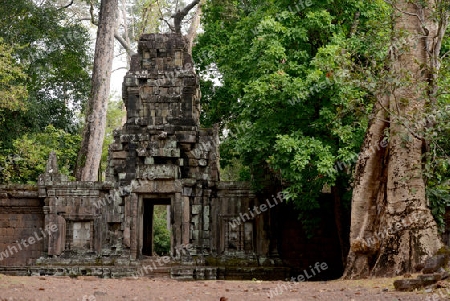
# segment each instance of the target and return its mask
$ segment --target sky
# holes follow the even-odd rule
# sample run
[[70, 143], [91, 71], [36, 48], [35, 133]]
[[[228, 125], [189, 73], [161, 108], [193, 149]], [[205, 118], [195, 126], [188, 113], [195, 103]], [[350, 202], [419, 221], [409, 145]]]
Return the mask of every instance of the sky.
[[111, 77], [110, 94], [115, 98], [113, 99], [120, 98], [121, 98], [122, 88], [122, 83], [127, 71], [127, 70], [123, 68], [126, 68], [126, 63], [122, 58], [118, 58], [116, 57], [113, 62], [113, 69], [112, 67], [113, 72]]

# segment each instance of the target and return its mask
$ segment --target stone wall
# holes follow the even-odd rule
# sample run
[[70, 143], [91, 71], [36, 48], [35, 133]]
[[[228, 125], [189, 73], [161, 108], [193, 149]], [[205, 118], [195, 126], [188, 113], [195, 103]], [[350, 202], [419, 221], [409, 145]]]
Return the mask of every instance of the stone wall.
[[120, 226], [116, 228], [115, 223], [120, 223], [124, 216], [124, 207], [122, 203], [114, 204], [113, 196], [110, 193], [113, 187], [107, 183], [73, 182], [62, 182], [49, 185], [39, 183], [40, 190], [38, 195], [44, 199], [45, 204], [44, 208], [46, 225], [53, 224], [57, 225], [57, 230], [50, 239], [49, 244], [48, 255], [58, 256], [64, 253], [96, 253], [100, 255], [108, 255], [117, 254], [121, 255], [123, 231]]
[[42, 199], [38, 198], [38, 189], [34, 186], [11, 185], [9, 186], [0, 186], [0, 266], [26, 266], [34, 263], [36, 259], [45, 254], [44, 237], [42, 230], [48, 235], [44, 228], [44, 218], [43, 203]]

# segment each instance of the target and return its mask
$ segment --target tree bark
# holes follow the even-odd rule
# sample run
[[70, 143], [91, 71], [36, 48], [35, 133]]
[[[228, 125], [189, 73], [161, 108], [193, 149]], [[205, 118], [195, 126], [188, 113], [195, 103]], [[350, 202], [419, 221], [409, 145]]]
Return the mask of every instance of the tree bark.
[[191, 22], [188, 33], [186, 37], [187, 41], [188, 52], [192, 55], [192, 50], [194, 43], [194, 41], [197, 36], [197, 31], [200, 24], [201, 17], [202, 11], [202, 7], [204, 3], [205, 0], [200, 0], [199, 4], [197, 6], [196, 11]]
[[193, 1], [181, 10], [177, 11], [172, 17], [174, 18], [174, 29], [175, 33], [180, 34], [181, 34], [181, 28], [182, 22], [183, 20], [192, 8], [194, 8], [198, 3], [199, 5], [200, 0], [195, 0]]
[[121, 38], [116, 29], [115, 33], [115, 37], [126, 51], [127, 53], [127, 70], [129, 69], [131, 60], [131, 56], [135, 54], [135, 53], [131, 48], [130, 34], [129, 33], [127, 13], [126, 4], [127, 6], [126, 0], [121, 0], [121, 6], [122, 24], [124, 32], [123, 33], [123, 38], [122, 36]]
[[102, 0], [100, 9], [96, 44], [95, 49], [91, 96], [88, 102], [85, 115], [85, 125], [83, 133], [81, 148], [78, 155], [77, 161], [76, 176], [77, 180], [86, 181], [96, 181], [98, 178], [98, 171], [101, 159], [102, 148], [105, 132], [107, 107], [109, 96], [113, 57], [114, 57], [114, 36], [116, 25], [116, 15], [118, 8], [118, 0]]
[[428, 207], [425, 192], [425, 185], [422, 175], [422, 159], [423, 141], [407, 129], [399, 120], [413, 118], [418, 122], [430, 97], [430, 84], [437, 69], [433, 64], [436, 47], [440, 47], [438, 21], [433, 17], [436, 7], [436, 1], [398, 1], [394, 4], [393, 27], [393, 45], [390, 52], [390, 72], [394, 80], [387, 84], [387, 89], [378, 95], [373, 120], [369, 126], [355, 172], [355, 182], [352, 199], [350, 246], [344, 278], [358, 278], [370, 276], [393, 276], [413, 271], [414, 267], [428, 256], [434, 255], [442, 245], [436, 224]]
[[[122, 11], [121, 9], [123, 19], [124, 33], [125, 38], [122, 37], [116, 27], [117, 27], [117, 23], [115, 28], [114, 35], [114, 36], [117, 42], [119, 42], [122, 47], [124, 48], [127, 53], [127, 64], [128, 66], [132, 55], [136, 54], [131, 47], [131, 43], [129, 38], [127, 22], [126, 17], [126, 3], [122, 0]], [[78, 20], [81, 21], [90, 20], [92, 25], [98, 26], [98, 22], [95, 19], [93, 7], [92, 2], [91, 4], [90, 13], [90, 17], [88, 18], [82, 18]]]

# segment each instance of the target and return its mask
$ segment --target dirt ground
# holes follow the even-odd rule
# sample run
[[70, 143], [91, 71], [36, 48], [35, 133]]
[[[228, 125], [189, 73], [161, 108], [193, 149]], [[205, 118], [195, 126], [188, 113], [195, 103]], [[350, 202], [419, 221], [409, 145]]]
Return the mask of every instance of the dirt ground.
[[246, 301], [277, 300], [322, 300], [326, 301], [343, 300], [368, 300], [372, 301], [385, 300], [393, 301], [416, 300], [427, 300], [431, 301], [450, 300], [449, 289], [440, 289], [432, 292], [423, 290], [415, 292], [404, 293], [394, 291], [393, 284], [393, 279], [373, 279], [353, 281], [345, 281], [341, 280], [322, 282], [311, 282], [293, 283], [277, 281], [184, 281], [184, 282], [161, 278], [153, 279], [146, 278], [136, 279], [101, 279], [93, 277], [81, 277], [74, 279], [67, 277], [13, 277], [0, 274], [0, 301], [33, 300], [67, 300], [94, 301], [127, 300], [144, 300], [148, 301], [159, 300], [208, 301]]

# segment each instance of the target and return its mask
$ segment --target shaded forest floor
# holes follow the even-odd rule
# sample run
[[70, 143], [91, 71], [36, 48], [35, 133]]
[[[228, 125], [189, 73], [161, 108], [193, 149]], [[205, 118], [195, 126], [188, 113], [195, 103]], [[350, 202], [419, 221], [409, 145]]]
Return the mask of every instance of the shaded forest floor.
[[389, 278], [345, 281], [341, 280], [323, 282], [311, 282], [293, 283], [278, 281], [179, 281], [164, 278], [152, 279], [147, 278], [133, 279], [101, 279], [93, 277], [81, 277], [74, 279], [67, 277], [16, 277], [0, 275], [0, 300], [14, 301], [19, 300], [84, 300], [89, 301], [132, 300], [160, 300], [207, 301], [211, 300], [219, 301], [222, 296], [231, 301], [291, 300], [325, 300], [329, 301], [342, 300], [368, 300], [372, 301], [383, 300], [393, 301], [398, 300], [450, 300], [450, 289], [441, 289], [432, 291], [400, 292], [394, 291], [393, 284], [394, 278]]

